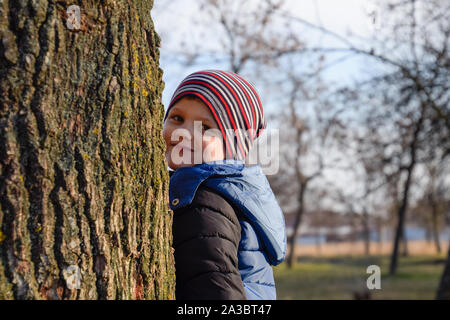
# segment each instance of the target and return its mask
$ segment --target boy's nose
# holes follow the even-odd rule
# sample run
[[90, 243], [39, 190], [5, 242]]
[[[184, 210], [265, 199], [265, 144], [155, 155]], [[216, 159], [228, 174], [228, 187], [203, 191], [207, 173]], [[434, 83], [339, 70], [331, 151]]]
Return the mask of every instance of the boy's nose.
[[174, 144], [178, 144], [178, 143], [183, 141], [188, 142], [192, 149], [194, 146], [194, 144], [201, 144], [202, 137], [201, 124], [199, 127], [196, 123], [195, 126], [193, 123], [189, 124], [190, 123], [184, 123], [183, 125], [176, 129], [172, 132], [172, 142], [177, 142]]
[[193, 140], [195, 135], [200, 136], [202, 135], [202, 122], [200, 121], [194, 121], [192, 122], [185, 122], [183, 125], [184, 128], [188, 131], [190, 135], [192, 140]]
[[181, 127], [173, 130], [171, 134], [171, 140], [172, 144], [176, 145], [177, 144], [184, 141], [189, 141], [189, 142], [193, 140], [193, 131], [192, 133], [189, 129], [182, 127]]

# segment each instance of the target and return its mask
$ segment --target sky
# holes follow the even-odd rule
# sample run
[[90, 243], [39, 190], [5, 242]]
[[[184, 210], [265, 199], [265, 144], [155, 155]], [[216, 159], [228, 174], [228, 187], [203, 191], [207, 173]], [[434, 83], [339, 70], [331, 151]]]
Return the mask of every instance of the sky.
[[[204, 36], [204, 42], [213, 44], [217, 39], [206, 31], [197, 33], [192, 21], [199, 18], [199, 1], [193, 0], [155, 0], [152, 16], [157, 31], [161, 38], [160, 61], [161, 67], [164, 71], [163, 79], [167, 85], [163, 95], [163, 102], [166, 107], [177, 84], [190, 73], [198, 70], [199, 66], [185, 67], [181, 68], [175, 61], [177, 56], [172, 53], [182, 51], [180, 44], [188, 41], [194, 37]], [[286, 7], [292, 15], [332, 31], [347, 38], [349, 32], [356, 35], [367, 38], [373, 30], [371, 21], [367, 14], [371, 1], [351, 0], [287, 0]], [[352, 58], [335, 65], [325, 73], [327, 79], [336, 82], [350, 81], [364, 75], [365, 60], [358, 58]], [[320, 45], [328, 47], [334, 47], [343, 46], [340, 42], [333, 38], [311, 29], [307, 30], [298, 24], [298, 32], [303, 32], [302, 36], [312, 45]], [[219, 63], [206, 64], [200, 68], [222, 67]], [[339, 59], [339, 55], [332, 58]]]

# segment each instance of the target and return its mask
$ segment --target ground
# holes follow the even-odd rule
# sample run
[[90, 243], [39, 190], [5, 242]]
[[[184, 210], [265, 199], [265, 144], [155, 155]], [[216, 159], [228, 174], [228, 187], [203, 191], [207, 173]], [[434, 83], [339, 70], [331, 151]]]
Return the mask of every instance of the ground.
[[[284, 263], [274, 268], [278, 299], [353, 299], [355, 292], [370, 292], [370, 299], [434, 299], [443, 270], [446, 257], [446, 253], [440, 254], [416, 254], [405, 257], [400, 257], [398, 270], [396, 276], [388, 276], [390, 255], [374, 255], [368, 257], [364, 255], [306, 256], [299, 256], [293, 269], [288, 269]], [[381, 289], [367, 290], [367, 278], [371, 275], [365, 272], [369, 265], [378, 265], [381, 270]]]

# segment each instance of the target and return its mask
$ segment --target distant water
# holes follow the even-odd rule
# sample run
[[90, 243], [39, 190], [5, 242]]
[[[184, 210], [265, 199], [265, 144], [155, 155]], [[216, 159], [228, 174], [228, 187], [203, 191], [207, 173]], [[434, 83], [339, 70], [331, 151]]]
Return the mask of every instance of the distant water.
[[[425, 229], [418, 227], [407, 227], [406, 230], [406, 235], [408, 240], [425, 240], [426, 238], [426, 233]], [[449, 241], [450, 239], [450, 228], [449, 228], [442, 230], [439, 235], [440, 240], [443, 241]], [[431, 236], [430, 239], [432, 240]]]
[[[416, 227], [407, 227], [405, 230], [408, 241], [422, 240], [426, 240], [426, 232], [424, 228]], [[321, 243], [325, 243], [327, 237], [323, 234], [317, 236], [309, 236], [302, 235], [298, 237], [296, 242], [299, 244], [303, 244], [307, 245]], [[382, 241], [392, 241], [394, 236], [394, 231], [392, 230], [385, 229], [381, 237]], [[440, 241], [450, 241], [450, 228], [445, 228], [447, 229], [442, 230], [439, 235]], [[377, 232], [371, 232], [370, 239], [371, 237], [371, 241], [378, 241], [379, 237]], [[360, 236], [355, 239], [360, 240], [364, 239]], [[430, 240], [433, 241], [433, 240], [430, 236]]]

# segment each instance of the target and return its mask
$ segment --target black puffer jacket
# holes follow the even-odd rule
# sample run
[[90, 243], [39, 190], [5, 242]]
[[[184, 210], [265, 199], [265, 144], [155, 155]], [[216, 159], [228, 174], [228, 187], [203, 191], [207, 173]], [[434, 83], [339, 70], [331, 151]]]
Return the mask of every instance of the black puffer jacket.
[[194, 198], [190, 205], [174, 210], [173, 231], [173, 246], [175, 250], [176, 284], [176, 299], [188, 300], [193, 299], [206, 299], [210, 300], [221, 299], [229, 300], [236, 299], [247, 299], [238, 267], [238, 249], [241, 236], [241, 228], [238, 217], [239, 213], [228, 201], [207, 187], [199, 186]]

